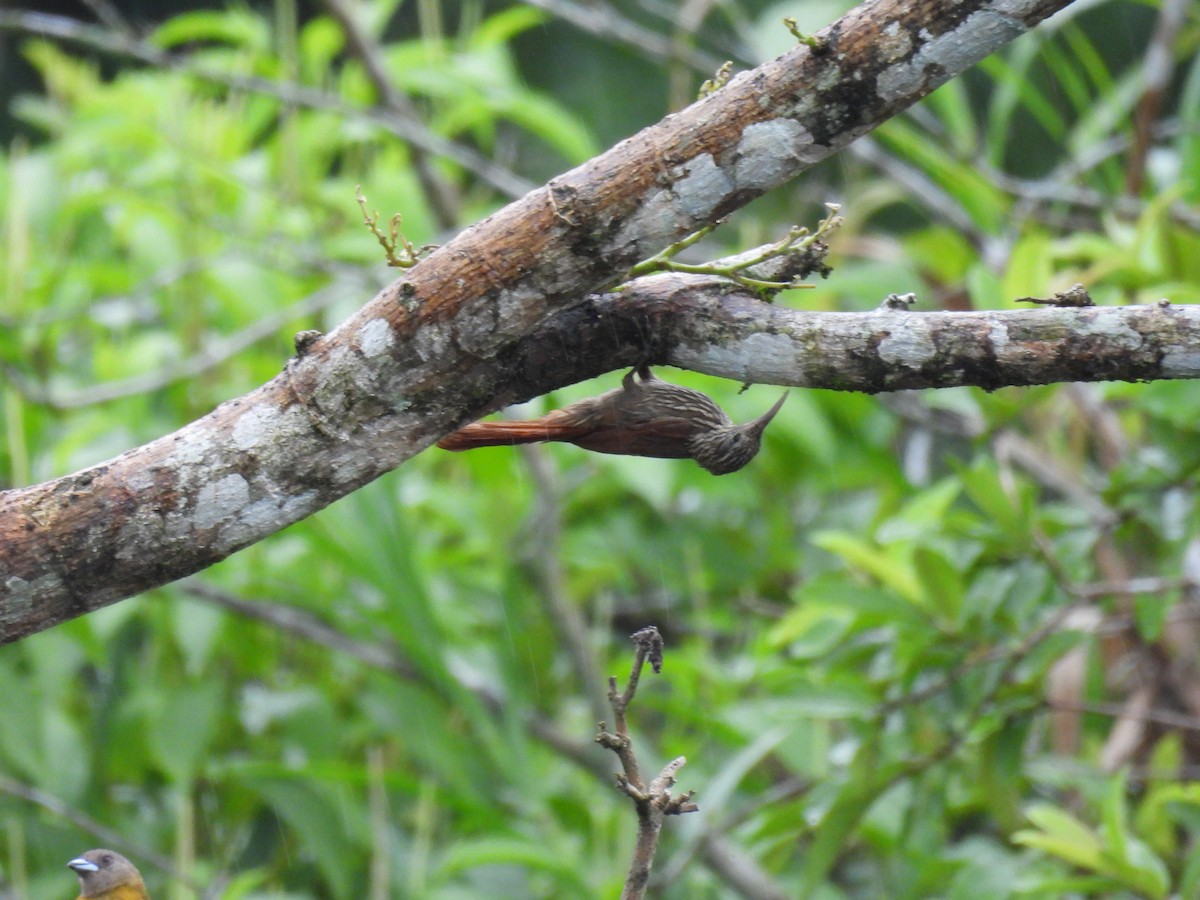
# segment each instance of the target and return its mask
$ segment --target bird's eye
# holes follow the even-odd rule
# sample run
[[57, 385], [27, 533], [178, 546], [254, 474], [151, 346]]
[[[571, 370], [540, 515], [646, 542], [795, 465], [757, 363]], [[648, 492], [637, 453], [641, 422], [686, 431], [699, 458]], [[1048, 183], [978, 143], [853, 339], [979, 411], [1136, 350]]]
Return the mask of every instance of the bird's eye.
[[106, 866], [111, 864], [113, 862], [113, 858], [110, 854], [105, 854], [101, 860], [102, 865]]

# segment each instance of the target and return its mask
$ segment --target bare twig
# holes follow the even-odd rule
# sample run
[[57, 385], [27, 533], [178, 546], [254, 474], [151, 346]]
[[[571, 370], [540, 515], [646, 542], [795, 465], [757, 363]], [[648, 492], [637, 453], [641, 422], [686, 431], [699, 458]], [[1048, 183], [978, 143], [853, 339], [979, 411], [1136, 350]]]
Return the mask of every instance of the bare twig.
[[115, 32], [131, 36], [135, 35], [135, 30], [110, 0], [83, 0], [84, 3], [104, 26]]
[[625, 691], [618, 691], [616, 676], [609, 678], [609, 702], [613, 711], [615, 732], [607, 732], [605, 722], [599, 723], [596, 742], [617, 754], [624, 771], [616, 775], [617, 787], [634, 801], [638, 817], [638, 834], [635, 852], [620, 900], [637, 900], [645, 895], [664, 817], [697, 811], [698, 806], [691, 801], [694, 792], [689, 791], [676, 796], [671, 793], [678, 772], [687, 761], [681, 755], [665, 765], [659, 773], [648, 785], [644, 783], [628, 729], [627, 710], [635, 695], [643, 666], [648, 660], [657, 674], [662, 668], [663, 639], [655, 626], [647, 626], [630, 637], [636, 647], [634, 661]]
[[723, 835], [709, 831], [702, 837], [701, 846], [706, 863], [742, 896], [748, 900], [787, 900], [791, 895], [785, 892], [743, 851]]
[[1200, 717], [1193, 715], [1163, 709], [1147, 708], [1131, 711], [1128, 704], [1093, 702], [1072, 702], [1053, 700], [1046, 703], [1047, 708], [1057, 711], [1068, 711], [1117, 718], [1133, 718], [1146, 723], [1159, 725], [1175, 730], [1200, 732]]
[[188, 595], [196, 599], [272, 625], [286, 632], [346, 654], [371, 667], [385, 671], [407, 680], [421, 679], [421, 675], [416, 668], [395, 649], [382, 644], [355, 639], [326, 624], [313, 614], [297, 607], [281, 603], [262, 603], [246, 600], [207, 584], [198, 579], [189, 579], [176, 586]]
[[1071, 585], [1068, 589], [1072, 596], [1083, 599], [1093, 599], [1106, 596], [1119, 595], [1168, 593], [1172, 591], [1181, 590], [1194, 586], [1194, 582], [1186, 577], [1181, 578], [1161, 576], [1144, 576], [1115, 581], [1106, 581]]
[[[1059, 221], [1062, 217], [1054, 208], [1066, 206], [1099, 214], [1115, 213], [1122, 217], [1134, 219], [1142, 215], [1150, 203], [1139, 197], [1126, 195], [1114, 196], [1080, 184], [1083, 174], [1099, 166], [1104, 160], [1130, 151], [1131, 140], [1127, 134], [1119, 134], [1068, 158], [1050, 174], [1040, 179], [1020, 178], [994, 168], [982, 159], [973, 162], [980, 173], [994, 185], [1020, 201], [1014, 219], [1014, 227], [1020, 219], [1036, 218], [1041, 221]], [[1173, 221], [1193, 229], [1200, 229], [1200, 214], [1183, 201], [1168, 204], [1167, 213]], [[1183, 132], [1183, 125], [1174, 119], [1154, 122], [1150, 127], [1150, 137], [1156, 141], [1175, 137]]]
[[875, 138], [867, 136], [851, 145], [849, 152], [887, 176], [908, 191], [911, 196], [918, 199], [928, 208], [936, 209], [938, 218], [944, 220], [964, 235], [976, 246], [984, 247], [992, 240], [964, 208], [960, 202], [923, 172], [909, 163], [884, 149]]

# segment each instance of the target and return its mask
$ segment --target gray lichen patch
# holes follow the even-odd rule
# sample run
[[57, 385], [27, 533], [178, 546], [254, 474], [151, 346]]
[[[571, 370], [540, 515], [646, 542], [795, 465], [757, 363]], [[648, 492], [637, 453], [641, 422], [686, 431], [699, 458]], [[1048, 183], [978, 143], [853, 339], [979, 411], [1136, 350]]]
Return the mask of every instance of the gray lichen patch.
[[395, 343], [395, 338], [392, 327], [389, 321], [381, 317], [373, 319], [364, 324], [359, 333], [359, 347], [365, 357], [370, 358], [382, 355], [388, 352]]
[[[927, 85], [940, 84], [946, 72], [959, 72], [973, 64], [981, 56], [1013, 40], [1027, 30], [1021, 20], [1008, 14], [991, 11], [980, 11], [969, 16], [956, 28], [930, 40], [909, 58], [896, 63], [882, 70], [877, 77], [876, 88], [879, 97], [888, 103], [900, 103], [915, 93], [923, 93]], [[1029, 3], [1013, 1], [1012, 8], [1029, 7]]]
[[738, 190], [764, 191], [778, 184], [795, 171], [798, 164], [815, 162], [825, 156], [825, 150], [814, 145], [813, 137], [803, 125], [791, 118], [779, 118], [753, 124], [745, 128], [736, 148], [733, 180]]
[[678, 227], [689, 228], [711, 217], [716, 210], [726, 203], [737, 187], [731, 172], [719, 165], [711, 154], [702, 153], [672, 168], [667, 176], [670, 185], [648, 195], [639, 207], [618, 230], [609, 243], [614, 251], [628, 252], [631, 247], [634, 256], [644, 257], [660, 249]]
[[210, 528], [236, 516], [250, 500], [250, 486], [242, 475], [234, 473], [224, 476], [202, 486], [198, 493], [192, 515], [192, 523], [197, 530]]
[[1189, 349], [1179, 349], [1177, 350], [1170, 350], [1163, 354], [1161, 362], [1162, 373], [1165, 378], [1186, 379], [1200, 378], [1200, 351]]
[[220, 527], [216, 541], [217, 550], [224, 552], [249, 544], [258, 538], [261, 534], [273, 531], [302, 517], [312, 510], [318, 496], [314, 490], [292, 496], [267, 496], [246, 505], [238, 510], [232, 519]]
[[885, 314], [901, 320], [898, 327], [889, 328], [878, 344], [878, 352], [880, 359], [890, 365], [917, 370], [936, 357], [937, 351], [931, 327], [919, 314], [894, 316]]

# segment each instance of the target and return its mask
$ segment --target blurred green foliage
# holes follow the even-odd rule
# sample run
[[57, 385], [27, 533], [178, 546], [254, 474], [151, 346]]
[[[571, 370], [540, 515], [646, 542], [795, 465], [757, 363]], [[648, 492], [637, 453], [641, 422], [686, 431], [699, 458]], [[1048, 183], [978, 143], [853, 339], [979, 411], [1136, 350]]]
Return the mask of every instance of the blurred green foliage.
[[[795, 391], [748, 469], [717, 481], [690, 463], [592, 456], [572, 448], [423, 455], [377, 483], [198, 576], [0, 649], [0, 894], [23, 899], [74, 896], [63, 862], [101, 840], [84, 816], [121, 834], [157, 898], [194, 896], [189, 886], [138, 856], [155, 849], [215, 898], [616, 897], [629, 859], [635, 818], [606, 775], [617, 763], [591, 744], [603, 685], [582, 682], [588, 666], [563, 645], [563, 609], [584, 623], [592, 669], [627, 674], [632, 630], [657, 623], [668, 639], [664, 674], [644, 678], [631, 718], [646, 769], [686, 754], [680, 788], [697, 790], [701, 812], [667, 823], [657, 865], [662, 898], [737, 897], [712, 857], [714, 835], [758, 865], [788, 897], [1194, 897], [1200, 885], [1197, 711], [1186, 698], [1200, 683], [1189, 623], [1196, 601], [1174, 583], [1126, 591], [1084, 589], [1122, 576], [1179, 577], [1195, 535], [1200, 387], [1190, 382], [945, 392], [887, 398]], [[443, 239], [404, 143], [358, 113], [376, 94], [334, 20], [318, 14], [297, 24], [281, 0], [272, 19], [237, 5], [165, 21], [150, 39], [190, 61], [174, 68], [122, 66], [110, 77], [69, 45], [26, 39], [22, 48], [45, 82], [12, 109], [42, 140], [14, 142], [0, 158], [0, 487], [32, 483], [83, 467], [170, 431], [277, 373], [297, 329], [331, 327], [389, 277], [352, 199], [360, 182], [373, 208], [400, 212], [415, 244]], [[1156, 4], [1111, 0], [1063, 14], [848, 152], [735, 217], [711, 255], [777, 236], [828, 199], [845, 204], [833, 279], [791, 299], [815, 309], [869, 309], [889, 292], [916, 290], [925, 306], [996, 308], [1084, 281], [1099, 303], [1196, 302], [1200, 277], [1200, 67], [1194, 11], [1168, 42], [1178, 66], [1153, 123], [1141, 188], [1125, 189]], [[418, 2], [417, 30], [382, 45], [388, 72], [429, 128], [533, 179], [583, 161], [609, 139], [613, 123], [667, 95], [678, 65], [650, 61], [628, 45], [583, 36], [528, 7], [463, 3], [452, 22]], [[731, 4], [685, 43], [782, 50], [778, 10]], [[339, 98], [343, 108], [314, 109], [195, 76], [196, 68], [305, 83]], [[468, 165], [434, 158], [465, 226], [503, 203]], [[774, 396], [674, 371], [666, 376], [708, 390], [740, 421], [759, 414]], [[546, 398], [551, 406], [610, 387], [616, 376]], [[1072, 711], [1050, 714], [1070, 671], [1078, 683]], [[366, 7], [368, 31], [381, 32], [398, 3]], [[552, 83], [538, 54], [582, 62]], [[1141, 728], [1136, 746], [1119, 755], [1119, 728]]]

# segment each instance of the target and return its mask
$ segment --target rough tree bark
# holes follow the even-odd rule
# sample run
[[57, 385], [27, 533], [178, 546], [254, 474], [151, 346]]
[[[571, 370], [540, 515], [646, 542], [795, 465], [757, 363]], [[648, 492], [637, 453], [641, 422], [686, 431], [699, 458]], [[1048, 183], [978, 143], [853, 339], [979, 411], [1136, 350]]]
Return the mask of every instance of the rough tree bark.
[[[509, 403], [634, 362], [640, 356], [749, 380], [874, 390], [926, 385], [1027, 383], [1020, 357], [1084, 335], [1089, 349], [1144, 350], [1159, 362], [1127, 373], [1105, 369], [1103, 377], [1191, 377], [1197, 373], [1196, 317], [1181, 309], [1024, 312], [1018, 342], [1007, 325], [989, 322], [934, 332], [931, 318], [905, 313], [876, 314], [876, 320], [828, 319], [850, 326], [837, 346], [845, 364], [873, 360], [870, 378], [850, 378], [831, 364], [810, 365], [814, 334], [758, 327], [787, 313], [737, 299], [699, 296], [712, 320], [688, 319], [696, 307], [678, 299], [652, 312], [630, 300], [588, 296], [616, 283], [631, 265], [780, 184], [859, 137], [1072, 1], [1068, 0], [869, 0], [819, 34], [820, 47], [798, 47], [513, 203], [432, 254], [266, 384], [168, 436], [74, 475], [0, 494], [0, 644], [200, 570], [331, 503], [395, 467], [462, 423]], [[584, 345], [578, 335], [607, 331], [610, 337]]]

